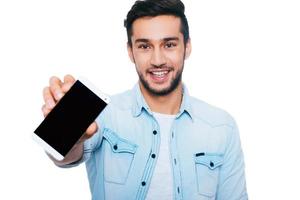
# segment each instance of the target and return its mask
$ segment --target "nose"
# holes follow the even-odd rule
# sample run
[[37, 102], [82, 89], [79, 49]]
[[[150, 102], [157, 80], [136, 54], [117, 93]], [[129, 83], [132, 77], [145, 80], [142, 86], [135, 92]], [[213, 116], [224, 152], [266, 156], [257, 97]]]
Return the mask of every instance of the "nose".
[[152, 51], [151, 60], [150, 62], [152, 66], [156, 67], [160, 67], [166, 65], [166, 58], [163, 52], [164, 51], [162, 51], [158, 48], [157, 48]]

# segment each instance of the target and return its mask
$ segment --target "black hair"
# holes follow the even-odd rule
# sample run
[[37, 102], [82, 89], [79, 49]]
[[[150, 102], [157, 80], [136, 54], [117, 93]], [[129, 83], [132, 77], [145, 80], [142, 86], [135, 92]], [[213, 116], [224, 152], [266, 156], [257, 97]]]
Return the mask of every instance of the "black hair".
[[185, 7], [181, 0], [137, 0], [131, 8], [127, 15], [127, 17], [124, 21], [124, 25], [127, 31], [127, 35], [128, 43], [132, 48], [132, 43], [131, 39], [132, 33], [132, 25], [135, 20], [139, 18], [146, 17], [148, 16], [153, 17], [161, 15], [172, 15], [180, 18], [181, 22], [181, 30], [180, 30], [183, 35], [184, 39], [184, 44], [186, 44], [190, 37], [189, 36], [189, 28], [187, 19], [184, 13], [185, 11]]

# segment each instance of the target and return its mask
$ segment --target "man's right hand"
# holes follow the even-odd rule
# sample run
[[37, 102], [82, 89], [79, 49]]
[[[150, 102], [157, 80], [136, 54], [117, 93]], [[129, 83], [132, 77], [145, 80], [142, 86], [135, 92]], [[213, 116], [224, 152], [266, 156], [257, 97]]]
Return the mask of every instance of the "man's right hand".
[[[63, 82], [57, 77], [56, 76], [52, 76], [49, 81], [49, 86], [45, 87], [43, 91], [43, 96], [45, 104], [42, 107], [42, 111], [45, 118], [49, 113], [55, 106], [60, 99], [64, 96], [67, 91], [69, 91], [72, 86], [75, 82], [76, 81], [74, 77], [70, 75], [66, 75]], [[98, 128], [96, 122], [94, 121], [87, 129], [85, 133], [81, 139], [83, 143], [83, 141], [93, 136], [96, 132]]]

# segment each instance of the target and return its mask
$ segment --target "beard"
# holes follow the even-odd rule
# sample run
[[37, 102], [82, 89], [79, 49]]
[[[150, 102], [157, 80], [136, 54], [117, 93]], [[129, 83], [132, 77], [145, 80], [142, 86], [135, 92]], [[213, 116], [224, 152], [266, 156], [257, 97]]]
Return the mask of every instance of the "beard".
[[137, 71], [138, 73], [139, 79], [141, 83], [148, 92], [154, 96], [165, 96], [169, 94], [177, 88], [180, 83], [182, 79], [182, 74], [184, 66], [184, 64], [183, 63], [181, 69], [180, 69], [176, 72], [175, 76], [171, 81], [170, 85], [167, 87], [159, 90], [152, 87], [150, 85], [146, 80], [143, 75], [143, 74]]

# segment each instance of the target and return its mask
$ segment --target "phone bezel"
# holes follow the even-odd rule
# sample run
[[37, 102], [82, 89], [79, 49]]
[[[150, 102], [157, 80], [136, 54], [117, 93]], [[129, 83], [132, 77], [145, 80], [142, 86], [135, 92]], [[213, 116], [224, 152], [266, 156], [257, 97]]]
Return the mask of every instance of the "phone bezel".
[[[55, 149], [45, 141], [36, 134], [33, 131], [32, 138], [32, 139], [42, 147], [47, 153], [51, 154], [55, 159], [60, 161], [64, 159], [64, 156], [62, 155]], [[87, 79], [83, 77], [79, 77], [76, 81], [80, 81], [83, 84], [88, 88], [100, 98], [107, 104], [111, 101], [110, 100], [109, 96], [102, 92], [96, 87]], [[76, 144], [75, 142], [74, 146]]]

